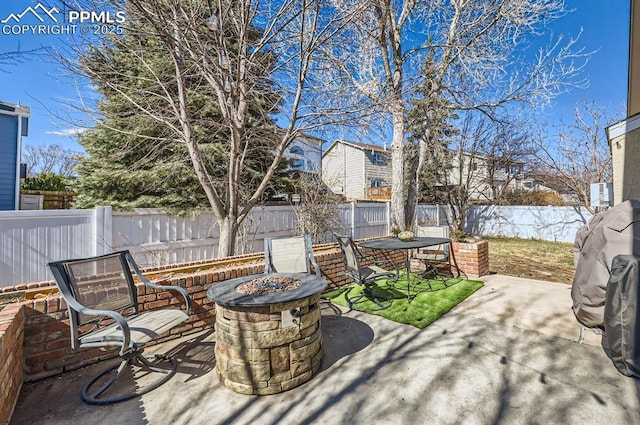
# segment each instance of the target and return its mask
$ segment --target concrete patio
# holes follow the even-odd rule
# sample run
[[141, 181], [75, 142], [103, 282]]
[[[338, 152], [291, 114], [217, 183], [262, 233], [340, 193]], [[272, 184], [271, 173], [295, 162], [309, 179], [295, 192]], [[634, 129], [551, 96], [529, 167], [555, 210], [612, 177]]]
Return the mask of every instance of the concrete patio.
[[137, 399], [111, 406], [88, 406], [81, 401], [79, 393], [83, 382], [105, 364], [97, 365], [23, 386], [11, 424], [309, 424], [581, 424], [627, 425], [640, 423], [640, 407], [633, 382], [617, 372], [600, 347], [599, 337], [587, 332], [584, 344], [577, 344], [579, 329], [571, 311], [570, 286], [497, 275], [482, 277], [486, 285], [460, 305], [424, 330], [395, 323], [379, 317], [355, 312], [345, 313], [326, 304], [323, 314], [324, 358], [321, 370], [310, 382], [287, 392], [272, 396], [248, 396], [235, 393], [221, 386], [215, 372], [213, 331], [158, 346], [154, 350], [175, 352], [179, 361], [178, 372], [167, 384]]

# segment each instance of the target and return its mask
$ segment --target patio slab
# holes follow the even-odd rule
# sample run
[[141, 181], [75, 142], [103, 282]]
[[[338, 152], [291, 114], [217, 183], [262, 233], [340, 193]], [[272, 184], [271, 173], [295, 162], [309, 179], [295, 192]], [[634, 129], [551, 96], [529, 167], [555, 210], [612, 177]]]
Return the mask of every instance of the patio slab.
[[174, 351], [179, 362], [178, 373], [167, 384], [137, 399], [111, 406], [87, 406], [80, 400], [79, 392], [84, 380], [106, 365], [97, 365], [24, 386], [11, 424], [121, 423], [126, 424], [339, 424], [593, 424], [622, 425], [640, 423], [640, 409], [633, 382], [617, 372], [596, 341], [588, 336], [588, 344], [576, 343], [579, 328], [573, 318], [568, 285], [499, 276], [487, 276], [484, 287], [426, 329], [421, 330], [375, 316], [323, 306], [324, 359], [321, 370], [312, 380], [295, 389], [272, 396], [247, 396], [234, 393], [219, 384], [215, 371], [213, 332], [207, 332], [154, 347], [160, 351]]

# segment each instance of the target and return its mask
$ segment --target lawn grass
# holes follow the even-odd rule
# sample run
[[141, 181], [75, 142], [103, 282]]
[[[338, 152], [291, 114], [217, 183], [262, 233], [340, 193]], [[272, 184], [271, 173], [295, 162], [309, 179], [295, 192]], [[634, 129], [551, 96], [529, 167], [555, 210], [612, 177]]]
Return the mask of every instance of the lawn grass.
[[[367, 299], [354, 305], [355, 308], [370, 314], [375, 314], [400, 323], [409, 324], [421, 329], [429, 325], [484, 285], [480, 281], [461, 279], [449, 279], [446, 284], [433, 280], [413, 281], [410, 287], [411, 303], [408, 302], [407, 293], [407, 279], [402, 274], [398, 282], [388, 281], [388, 287], [384, 284], [384, 280], [378, 280], [379, 287], [375, 292], [377, 296], [382, 296], [393, 300], [390, 308], [383, 310], [376, 310], [377, 306], [371, 301]], [[345, 296], [348, 292], [349, 297], [353, 299], [362, 293], [362, 286], [354, 284], [322, 295], [336, 304], [348, 307]]]
[[526, 239], [485, 237], [489, 244], [489, 259], [491, 272], [500, 274], [554, 282], [572, 283], [574, 271], [573, 260], [573, 244]]

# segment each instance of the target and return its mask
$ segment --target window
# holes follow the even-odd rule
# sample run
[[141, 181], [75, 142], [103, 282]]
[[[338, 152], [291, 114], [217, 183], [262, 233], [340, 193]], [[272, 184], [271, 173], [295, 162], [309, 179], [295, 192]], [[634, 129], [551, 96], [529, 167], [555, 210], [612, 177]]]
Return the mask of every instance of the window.
[[290, 153], [295, 155], [299, 155], [303, 156], [304, 154], [304, 150], [298, 146], [291, 146], [289, 150]]
[[380, 178], [374, 178], [372, 179], [371, 180], [371, 187], [385, 187], [386, 185], [384, 180]]
[[300, 159], [294, 159], [292, 162], [291, 167], [292, 169], [303, 170], [304, 170], [305, 162], [304, 160]]
[[383, 154], [380, 152], [373, 152], [372, 157], [372, 163], [375, 165], [381, 166], [385, 164], [385, 162]]

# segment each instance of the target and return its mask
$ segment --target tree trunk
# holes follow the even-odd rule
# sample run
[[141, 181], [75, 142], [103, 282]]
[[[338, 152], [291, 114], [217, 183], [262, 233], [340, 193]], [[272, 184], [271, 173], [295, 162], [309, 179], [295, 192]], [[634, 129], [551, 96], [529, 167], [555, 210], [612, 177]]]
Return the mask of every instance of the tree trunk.
[[391, 201], [391, 223], [392, 229], [404, 230], [406, 228], [405, 215], [405, 186], [404, 163], [404, 112], [401, 108], [397, 108], [401, 110], [393, 113], [393, 136], [391, 150], [392, 180]]
[[237, 233], [237, 223], [235, 223], [235, 219], [228, 216], [219, 221], [218, 219], [219, 233], [218, 253], [216, 257], [220, 258], [234, 255], [235, 251], [235, 245]]

